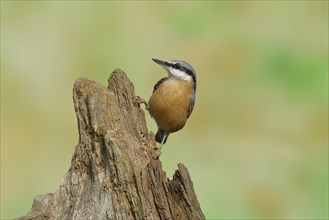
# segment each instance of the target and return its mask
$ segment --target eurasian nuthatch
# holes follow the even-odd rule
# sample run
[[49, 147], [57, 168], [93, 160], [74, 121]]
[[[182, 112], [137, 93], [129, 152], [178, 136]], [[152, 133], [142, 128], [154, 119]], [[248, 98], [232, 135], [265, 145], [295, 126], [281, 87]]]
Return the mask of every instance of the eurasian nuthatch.
[[195, 101], [196, 85], [196, 74], [192, 66], [185, 61], [177, 60], [163, 61], [156, 59], [152, 59], [152, 60], [166, 69], [169, 76], [161, 79], [155, 84], [152, 96], [150, 98], [148, 104], [148, 108], [151, 115], [156, 121], [158, 128], [156, 135], [156, 141], [162, 145], [165, 144], [169, 134], [177, 131], [183, 128], [186, 122], [193, 110]]

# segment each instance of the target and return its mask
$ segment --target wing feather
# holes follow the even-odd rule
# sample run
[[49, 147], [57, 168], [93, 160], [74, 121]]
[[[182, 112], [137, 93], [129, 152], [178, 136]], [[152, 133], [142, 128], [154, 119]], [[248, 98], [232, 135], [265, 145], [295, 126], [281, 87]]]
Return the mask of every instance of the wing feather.
[[168, 79], [168, 77], [166, 77], [161, 79], [155, 84], [155, 85], [153, 89], [153, 94], [155, 91], [160, 85], [162, 83]]
[[195, 98], [194, 96], [191, 96], [190, 99], [189, 111], [188, 112], [187, 117], [188, 119], [191, 114], [194, 108]]

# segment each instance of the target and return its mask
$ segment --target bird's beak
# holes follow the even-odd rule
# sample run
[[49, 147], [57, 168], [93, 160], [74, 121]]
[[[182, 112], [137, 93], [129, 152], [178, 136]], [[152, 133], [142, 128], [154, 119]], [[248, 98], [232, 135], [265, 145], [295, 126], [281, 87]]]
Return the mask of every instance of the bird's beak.
[[153, 58], [152, 60], [156, 63], [160, 65], [165, 68], [169, 67], [168, 66], [167, 62], [157, 59]]

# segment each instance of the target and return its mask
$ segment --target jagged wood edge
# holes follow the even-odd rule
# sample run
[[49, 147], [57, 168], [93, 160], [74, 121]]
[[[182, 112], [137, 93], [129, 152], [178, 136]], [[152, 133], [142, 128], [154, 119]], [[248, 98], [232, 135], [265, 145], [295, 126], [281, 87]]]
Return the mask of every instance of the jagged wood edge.
[[[98, 83], [87, 79], [78, 79], [74, 85], [74, 102], [77, 115], [79, 131], [79, 143], [72, 158], [71, 166], [58, 190], [53, 194], [38, 195], [34, 200], [31, 211], [18, 219], [52, 219], [85, 218], [92, 213], [112, 219], [205, 219], [194, 191], [193, 184], [186, 168], [183, 164], [179, 164], [172, 180], [168, 180], [160, 162], [156, 159], [158, 153], [155, 149], [154, 135], [147, 130], [144, 112], [133, 102], [134, 92], [134, 87], [123, 71], [115, 69], [109, 79], [108, 89]], [[108, 210], [93, 210], [89, 212], [78, 211], [74, 205], [81, 205], [77, 200], [85, 198], [80, 187], [86, 185], [92, 188], [89, 182], [98, 183], [96, 192], [101, 196], [99, 204], [111, 206], [112, 213]], [[114, 204], [116, 194], [123, 196], [127, 209], [124, 210]], [[114, 114], [106, 115], [110, 120], [99, 120], [97, 113], [101, 112], [105, 115], [108, 111]], [[131, 171], [128, 179], [124, 179], [127, 169]], [[109, 106], [103, 105], [104, 101], [111, 102]], [[90, 143], [87, 137], [95, 142]], [[119, 143], [122, 139], [126, 143]], [[103, 192], [98, 191], [102, 187]], [[120, 173], [121, 168], [124, 172]]]

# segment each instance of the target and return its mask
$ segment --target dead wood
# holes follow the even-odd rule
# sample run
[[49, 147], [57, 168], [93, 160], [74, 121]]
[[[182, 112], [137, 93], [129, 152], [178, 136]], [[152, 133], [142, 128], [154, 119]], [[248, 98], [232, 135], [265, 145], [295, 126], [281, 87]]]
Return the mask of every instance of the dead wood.
[[205, 219], [196, 196], [190, 176], [184, 164], [180, 164], [171, 181], [162, 169], [161, 161], [157, 159], [159, 155], [156, 146], [153, 132], [149, 133], [146, 125], [144, 112], [134, 100], [135, 96], [134, 87], [123, 71], [117, 69], [110, 75], [107, 88], [97, 82], [82, 78], [78, 79], [74, 84], [73, 95], [74, 105], [77, 117], [79, 133], [79, 142], [75, 149], [69, 169], [56, 192], [43, 195], [35, 196], [31, 210], [19, 220], [35, 219], [120, 219], [124, 220], [131, 219]]

